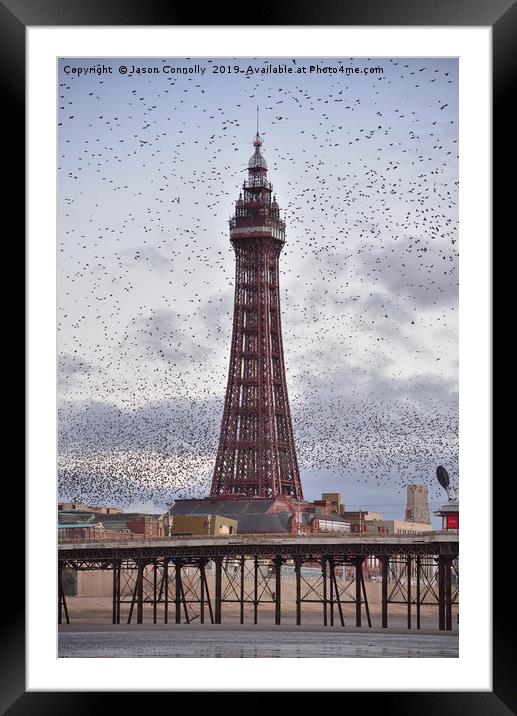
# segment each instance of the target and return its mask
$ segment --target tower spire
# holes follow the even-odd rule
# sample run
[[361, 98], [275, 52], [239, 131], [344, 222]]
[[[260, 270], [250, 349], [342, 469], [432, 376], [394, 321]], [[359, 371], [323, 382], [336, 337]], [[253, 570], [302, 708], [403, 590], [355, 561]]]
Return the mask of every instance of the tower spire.
[[259, 133], [259, 107], [257, 104], [256, 117], [256, 134], [254, 139], [253, 144], [255, 148], [255, 154], [260, 154], [259, 148], [262, 146], [262, 140]]

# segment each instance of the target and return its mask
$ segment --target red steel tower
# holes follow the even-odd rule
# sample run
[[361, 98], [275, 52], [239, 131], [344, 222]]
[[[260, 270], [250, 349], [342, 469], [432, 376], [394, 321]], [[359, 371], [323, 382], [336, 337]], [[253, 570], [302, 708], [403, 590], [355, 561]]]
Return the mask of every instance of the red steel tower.
[[283, 497], [303, 500], [287, 393], [281, 327], [279, 281], [279, 257], [285, 241], [285, 223], [280, 218], [280, 211], [267, 176], [267, 164], [260, 150], [262, 143], [258, 130], [253, 143], [255, 150], [248, 164], [248, 178], [236, 203], [235, 215], [230, 219], [230, 239], [236, 255], [236, 269], [233, 329], [228, 380], [220, 437], [210, 496]]

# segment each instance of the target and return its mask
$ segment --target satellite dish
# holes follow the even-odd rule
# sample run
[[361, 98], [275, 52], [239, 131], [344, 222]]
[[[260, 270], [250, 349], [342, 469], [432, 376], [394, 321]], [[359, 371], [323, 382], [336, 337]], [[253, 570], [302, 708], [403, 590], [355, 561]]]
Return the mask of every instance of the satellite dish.
[[441, 465], [437, 467], [436, 472], [437, 478], [442, 487], [446, 490], [448, 490], [449, 484], [449, 476], [447, 470]]

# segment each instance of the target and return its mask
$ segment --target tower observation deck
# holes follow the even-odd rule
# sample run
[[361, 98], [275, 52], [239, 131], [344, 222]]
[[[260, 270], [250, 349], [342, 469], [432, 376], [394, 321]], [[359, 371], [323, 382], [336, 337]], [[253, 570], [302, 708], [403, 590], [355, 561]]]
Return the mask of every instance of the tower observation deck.
[[236, 257], [234, 313], [228, 380], [219, 443], [210, 496], [279, 497], [303, 500], [287, 392], [281, 328], [279, 281], [279, 259], [285, 240], [285, 224], [280, 218], [280, 211], [267, 176], [267, 164], [261, 152], [262, 140], [258, 131], [253, 141], [254, 153], [248, 162], [248, 177], [236, 202], [235, 213], [230, 220], [230, 238]]

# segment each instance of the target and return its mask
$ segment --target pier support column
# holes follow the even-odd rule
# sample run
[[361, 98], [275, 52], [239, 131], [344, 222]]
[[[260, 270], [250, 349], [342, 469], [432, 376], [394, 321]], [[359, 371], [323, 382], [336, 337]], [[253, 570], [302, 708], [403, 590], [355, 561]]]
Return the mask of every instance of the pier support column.
[[328, 558], [329, 574], [329, 593], [330, 591], [329, 600], [330, 626], [333, 627], [334, 625], [334, 593], [335, 573], [335, 569], [334, 560], [331, 556]]
[[157, 562], [155, 559], [153, 562], [153, 624], [157, 624]]
[[300, 557], [295, 557], [295, 567], [296, 589], [296, 625], [301, 625], [301, 567], [302, 561]]
[[182, 561], [178, 559], [175, 563], [175, 623], [177, 624], [181, 623], [181, 604], [182, 588], [181, 577]]
[[323, 621], [325, 627], [328, 624], [327, 607], [327, 557], [322, 557], [321, 559], [322, 581], [323, 579], [322, 586], [323, 612]]
[[244, 606], [245, 592], [244, 588], [245, 570], [245, 557], [241, 555], [240, 564], [240, 625], [244, 624]]
[[[331, 570], [331, 579], [333, 583], [334, 587], [335, 601], [337, 603], [341, 626], [345, 626], [345, 624], [340, 595], [339, 589], [336, 576], [334, 558], [330, 558], [332, 567]], [[344, 566], [341, 568], [344, 569]]]
[[[371, 616], [370, 612], [364, 577], [364, 571], [365, 570], [361, 569], [361, 581], [363, 594], [364, 606], [366, 614], [368, 626], [370, 629], [372, 626]], [[363, 563], [364, 565], [364, 558]]]
[[407, 628], [411, 630], [412, 616], [412, 607], [411, 603], [412, 595], [411, 582], [412, 560], [411, 556], [409, 554], [407, 557], [406, 569], [407, 571]]
[[198, 567], [199, 571], [200, 587], [200, 623], [204, 625], [205, 609], [205, 580], [204, 567], [205, 565], [203, 560], [200, 560]]
[[222, 590], [222, 568], [223, 558], [219, 556], [215, 558], [215, 624], [221, 624]]
[[137, 624], [143, 624], [143, 576], [145, 564], [144, 560], [138, 560], [137, 579], [136, 592], [137, 590]]
[[58, 566], [58, 624], [62, 624], [62, 613], [64, 612], [66, 624], [70, 624], [70, 620], [63, 587], [62, 582], [62, 568]]
[[277, 555], [274, 561], [275, 565], [275, 625], [281, 625], [281, 569], [283, 561], [282, 557]]
[[168, 622], [168, 617], [169, 595], [169, 570], [168, 572], [169, 564], [168, 559], [165, 559], [163, 565], [163, 572], [162, 581], [164, 592], [165, 599], [164, 610], [164, 623], [167, 624]]
[[[138, 576], [135, 576], [135, 582], [133, 590], [131, 603], [129, 609], [127, 624], [131, 623], [134, 607], [137, 599], [138, 583]], [[133, 563], [136, 565], [130, 569], [135, 573], [135, 567], [137, 572], [138, 568], [137, 563]]]
[[445, 555], [438, 555], [438, 608], [439, 626], [439, 630], [445, 630], [445, 603], [446, 599], [445, 576]]
[[390, 556], [385, 554], [381, 559], [382, 571], [382, 585], [381, 607], [382, 611], [381, 622], [382, 628], [388, 628], [388, 580]]
[[118, 586], [118, 592], [117, 615], [117, 624], [121, 624], [121, 600], [122, 596], [121, 593], [122, 586], [121, 588], [122, 565], [122, 561], [119, 561], [117, 569], [118, 574], [117, 578]]
[[113, 586], [112, 609], [112, 624], [120, 624], [120, 595], [121, 573], [121, 563], [119, 561], [113, 563]]
[[445, 560], [445, 564], [444, 568], [445, 572], [444, 576], [445, 586], [445, 630], [452, 631], [452, 559], [448, 555]]
[[420, 555], [417, 555], [416, 560], [416, 627], [418, 631], [421, 627], [420, 611], [421, 607], [421, 568], [421, 559]]
[[362, 591], [362, 566], [364, 559], [363, 557], [357, 557], [355, 560], [355, 605], [356, 623], [356, 627], [361, 627], [362, 625], [361, 617], [362, 617], [361, 603]]
[[[215, 623], [214, 619], [214, 615], [211, 601], [209, 588], [206, 575], [206, 567], [207, 563], [204, 559], [200, 564], [201, 575], [202, 583], [204, 586], [203, 590], [203, 594], [206, 595], [206, 602], [208, 607], [210, 619], [210, 623]], [[204, 620], [204, 609], [202, 609], [203, 618]]]
[[254, 606], [254, 624], [256, 625], [258, 622], [258, 576], [259, 570], [258, 561], [258, 557], [255, 556], [254, 561], [254, 598], [253, 602]]

